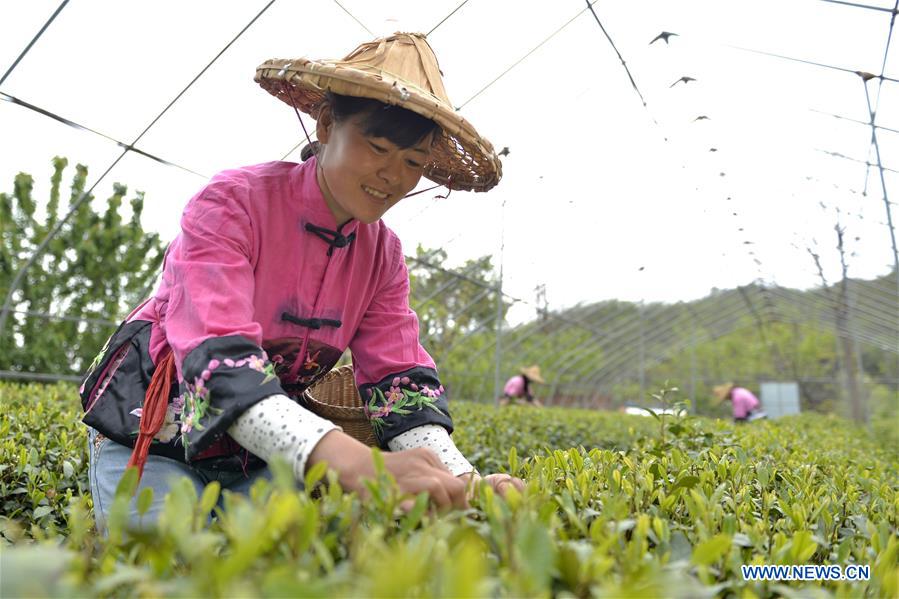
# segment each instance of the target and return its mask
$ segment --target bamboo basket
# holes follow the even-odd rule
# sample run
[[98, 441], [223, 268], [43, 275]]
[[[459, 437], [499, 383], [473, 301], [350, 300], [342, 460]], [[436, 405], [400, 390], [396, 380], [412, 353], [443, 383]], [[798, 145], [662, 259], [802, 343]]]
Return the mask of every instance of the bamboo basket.
[[368, 446], [377, 446], [377, 440], [370, 422], [364, 410], [363, 403], [355, 383], [352, 365], [344, 365], [330, 371], [320, 380], [304, 392], [303, 399], [305, 406], [316, 414], [333, 422], [344, 429], [343, 431]]

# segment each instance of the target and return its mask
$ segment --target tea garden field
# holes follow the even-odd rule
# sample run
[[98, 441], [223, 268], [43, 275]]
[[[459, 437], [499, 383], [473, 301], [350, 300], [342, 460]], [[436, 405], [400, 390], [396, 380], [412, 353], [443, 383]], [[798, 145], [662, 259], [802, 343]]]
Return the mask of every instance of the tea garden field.
[[[226, 509], [208, 518], [220, 492], [214, 483], [198, 498], [189, 485], [174, 489], [157, 527], [141, 532], [127, 531], [123, 519], [128, 480], [113, 510], [108, 539], [94, 531], [87, 477], [86, 434], [79, 422], [80, 407], [73, 387], [0, 384], [0, 503], [0, 596], [221, 597], [468, 597], [899, 597], [899, 448], [842, 419], [812, 414], [746, 425], [688, 417], [664, 421], [620, 414], [557, 409], [498, 408], [459, 401], [452, 403], [458, 446], [483, 472], [508, 471], [526, 480], [526, 492], [502, 499], [482, 488], [469, 510], [438, 514], [428, 512], [424, 496], [408, 514], [385, 477], [365, 502], [331, 484], [315, 494], [294, 487], [287, 469], [275, 466], [275, 481], [260, 483], [249, 498], [225, 494]], [[746, 581], [740, 570], [746, 564], [868, 565], [871, 578], [863, 581]], [[312, 489], [325, 473], [316, 468], [308, 473], [305, 489]]]

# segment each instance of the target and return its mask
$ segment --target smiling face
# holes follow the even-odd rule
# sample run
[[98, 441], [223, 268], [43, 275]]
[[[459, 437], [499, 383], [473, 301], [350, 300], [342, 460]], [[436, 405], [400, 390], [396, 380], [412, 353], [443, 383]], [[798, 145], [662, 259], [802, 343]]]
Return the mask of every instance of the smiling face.
[[365, 124], [366, 114], [357, 114], [338, 120], [334, 119], [330, 107], [326, 105], [321, 110], [317, 123], [317, 136], [322, 145], [318, 155], [317, 179], [326, 201], [338, 224], [342, 225], [353, 217], [366, 225], [376, 222], [417, 185], [429, 160], [434, 133], [430, 132], [409, 147], [403, 147], [386, 138], [368, 133]]

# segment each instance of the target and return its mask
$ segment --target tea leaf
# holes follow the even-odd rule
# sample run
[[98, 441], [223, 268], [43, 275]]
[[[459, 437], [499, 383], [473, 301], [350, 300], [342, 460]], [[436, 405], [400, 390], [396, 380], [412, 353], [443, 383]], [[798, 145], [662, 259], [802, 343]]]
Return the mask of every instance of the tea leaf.
[[36, 520], [44, 517], [52, 513], [53, 509], [49, 506], [38, 506], [33, 512], [32, 517]]
[[692, 475], [687, 475], [682, 477], [671, 487], [670, 492], [672, 493], [679, 489], [690, 489], [700, 482], [700, 478], [696, 476]]
[[[588, 597], [593, 596], [773, 597], [778, 596], [897, 596], [896, 568], [899, 540], [895, 534], [895, 507], [899, 501], [899, 452], [847, 421], [811, 414], [740, 426], [693, 416], [665, 415], [663, 430], [654, 419], [575, 409], [502, 408], [454, 401], [455, 443], [480, 472], [512, 471], [526, 480], [527, 491], [499, 496], [482, 484], [468, 509], [428, 515], [426, 497], [418, 495], [405, 515], [397, 510], [402, 497], [373, 450], [378, 476], [366, 482], [368, 496], [344, 493], [331, 470], [327, 492], [315, 497], [297, 491], [291, 468], [270, 464], [273, 481], [259, 480], [246, 495], [226, 491], [228, 486], [210, 485], [200, 491], [186, 478], [170, 486], [157, 525], [149, 521], [148, 490], [133, 497], [133, 473], [120, 482], [120, 496], [106, 507], [108, 535], [94, 529], [90, 505], [86, 430], [79, 422], [81, 405], [72, 388], [0, 385], [0, 393], [17, 388], [0, 421], [0, 525], [1, 595], [104, 596], [492, 596]], [[871, 564], [871, 580], [776, 584], [744, 581], [739, 566], [744, 563]], [[27, 569], [7, 566], [45, 542], [59, 547], [59, 568]], [[661, 390], [658, 402], [677, 413], [685, 404], [670, 388]], [[6, 590], [20, 589], [36, 571], [41, 590], [15, 593]], [[314, 471], [308, 482], [319, 485], [324, 476]]]
[[723, 534], [719, 534], [701, 543], [694, 548], [691, 558], [694, 564], [708, 566], [720, 559], [731, 546], [732, 540], [729, 536]]
[[311, 492], [315, 487], [324, 477], [328, 469], [328, 463], [321, 461], [307, 468], [304, 479], [304, 486], [307, 492]]
[[221, 483], [218, 481], [211, 481], [204, 489], [199, 504], [199, 511], [204, 514], [211, 512], [218, 502], [221, 488]]
[[138, 495], [136, 503], [138, 514], [142, 516], [145, 515], [152, 505], [154, 495], [154, 491], [152, 487], [144, 487]]

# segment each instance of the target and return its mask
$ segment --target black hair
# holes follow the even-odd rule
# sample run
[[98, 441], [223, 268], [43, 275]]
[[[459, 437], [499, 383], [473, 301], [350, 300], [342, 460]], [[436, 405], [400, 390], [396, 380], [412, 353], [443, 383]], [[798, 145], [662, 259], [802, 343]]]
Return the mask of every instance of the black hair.
[[365, 135], [384, 138], [404, 149], [410, 148], [421, 141], [430, 133], [440, 128], [434, 121], [402, 107], [386, 104], [377, 100], [336, 94], [328, 91], [326, 97], [331, 107], [331, 113], [335, 122], [341, 122], [356, 115], [362, 115], [361, 124]]
[[317, 155], [320, 149], [321, 144], [317, 141], [312, 141], [311, 143], [304, 146], [301, 151], [301, 160], [304, 162], [314, 155]]

